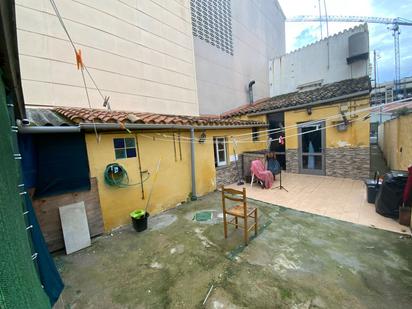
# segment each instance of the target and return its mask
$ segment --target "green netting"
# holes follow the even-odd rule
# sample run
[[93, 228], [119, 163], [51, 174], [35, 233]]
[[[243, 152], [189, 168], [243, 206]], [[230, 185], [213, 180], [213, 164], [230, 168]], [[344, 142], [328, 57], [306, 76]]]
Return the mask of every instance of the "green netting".
[[13, 147], [16, 138], [11, 131], [9, 115], [8, 117], [6, 94], [0, 71], [0, 308], [4, 309], [45, 308], [50, 308], [50, 303], [46, 295], [43, 290], [33, 262], [31, 257], [32, 253], [29, 239], [23, 214], [23, 200], [19, 194], [18, 187], [20, 176], [20, 167], [17, 160], [13, 158]]

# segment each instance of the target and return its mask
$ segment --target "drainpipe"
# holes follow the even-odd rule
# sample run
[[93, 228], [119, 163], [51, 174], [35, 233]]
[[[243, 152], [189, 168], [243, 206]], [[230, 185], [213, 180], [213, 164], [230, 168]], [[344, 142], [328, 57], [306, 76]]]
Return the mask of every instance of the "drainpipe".
[[191, 144], [191, 177], [192, 189], [192, 193], [191, 200], [193, 201], [197, 200], [196, 185], [196, 180], [195, 161], [195, 141], [194, 128], [192, 127], [190, 128]]
[[19, 134], [35, 134], [54, 133], [78, 133], [81, 131], [79, 126], [22, 126], [18, 127]]
[[248, 87], [249, 99], [249, 103], [252, 104], [253, 104], [254, 100], [253, 102], [253, 86], [255, 83], [255, 82], [253, 79], [251, 82], [250, 80]]

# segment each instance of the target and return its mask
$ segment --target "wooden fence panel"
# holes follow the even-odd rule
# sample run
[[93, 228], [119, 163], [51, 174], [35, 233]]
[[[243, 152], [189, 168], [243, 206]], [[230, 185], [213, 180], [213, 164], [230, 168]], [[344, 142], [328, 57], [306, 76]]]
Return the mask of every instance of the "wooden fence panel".
[[102, 214], [100, 204], [96, 178], [91, 178], [91, 189], [88, 191], [69, 193], [49, 197], [34, 199], [33, 204], [39, 223], [50, 252], [56, 251], [64, 248], [64, 242], [59, 213], [58, 208], [62, 206], [82, 201], [84, 201], [88, 222], [91, 237], [92, 237], [102, 234], [104, 230]]

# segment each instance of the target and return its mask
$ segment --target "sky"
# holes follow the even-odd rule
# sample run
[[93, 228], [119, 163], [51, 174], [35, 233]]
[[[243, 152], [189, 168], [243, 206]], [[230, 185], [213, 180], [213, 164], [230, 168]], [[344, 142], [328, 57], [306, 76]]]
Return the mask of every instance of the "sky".
[[[412, 20], [412, 2], [407, 0], [326, 0], [327, 15], [352, 16], [366, 16], [391, 18], [396, 17], [400, 17]], [[385, 24], [368, 24], [369, 32], [370, 50], [371, 54], [370, 61], [373, 62], [373, 50], [377, 51], [378, 58], [377, 63], [378, 73], [377, 82], [392, 81], [394, 78], [394, 43], [392, 33]], [[286, 22], [286, 53], [314, 42], [321, 38], [320, 26], [318, 22], [304, 23], [296, 23]], [[400, 43], [400, 47], [401, 77], [412, 76], [412, 26], [401, 26]], [[278, 0], [286, 16], [290, 17], [298, 15], [314, 15], [319, 16], [319, 0]], [[329, 36], [338, 32], [352, 27], [357, 25], [357, 23], [329, 22]], [[324, 0], [320, 0], [322, 13], [324, 16]], [[323, 25], [323, 37], [326, 33], [326, 25]]]

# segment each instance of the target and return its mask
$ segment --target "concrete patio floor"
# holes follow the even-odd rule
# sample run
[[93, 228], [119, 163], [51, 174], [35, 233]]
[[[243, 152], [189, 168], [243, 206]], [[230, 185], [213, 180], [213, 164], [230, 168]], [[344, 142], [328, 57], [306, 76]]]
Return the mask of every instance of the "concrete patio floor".
[[[412, 303], [412, 239], [408, 236], [366, 227], [252, 200], [248, 204], [259, 208], [260, 233], [247, 247], [241, 246], [242, 234], [232, 228], [227, 241], [223, 236], [220, 193], [216, 192], [200, 198], [197, 202], [186, 203], [174, 209], [149, 218], [149, 229], [138, 234], [129, 226], [93, 240], [92, 246], [79, 252], [66, 256], [62, 253], [54, 257], [66, 286], [55, 308], [236, 308], [406, 308]], [[195, 213], [202, 210], [213, 210], [213, 220], [202, 223], [191, 220]], [[212, 286], [211, 293], [203, 306], [204, 299]]]
[[[282, 173], [282, 184], [289, 192], [275, 188], [279, 183], [278, 176], [271, 190], [262, 189], [256, 182], [251, 189], [250, 183], [244, 185], [247, 190], [247, 196], [253, 199], [323, 216], [385, 230], [401, 233], [411, 234], [410, 228], [399, 224], [396, 220], [384, 217], [376, 213], [374, 204], [368, 204], [366, 197], [366, 188], [363, 181], [342, 178], [286, 173]], [[242, 186], [233, 184], [228, 186], [239, 190]]]

